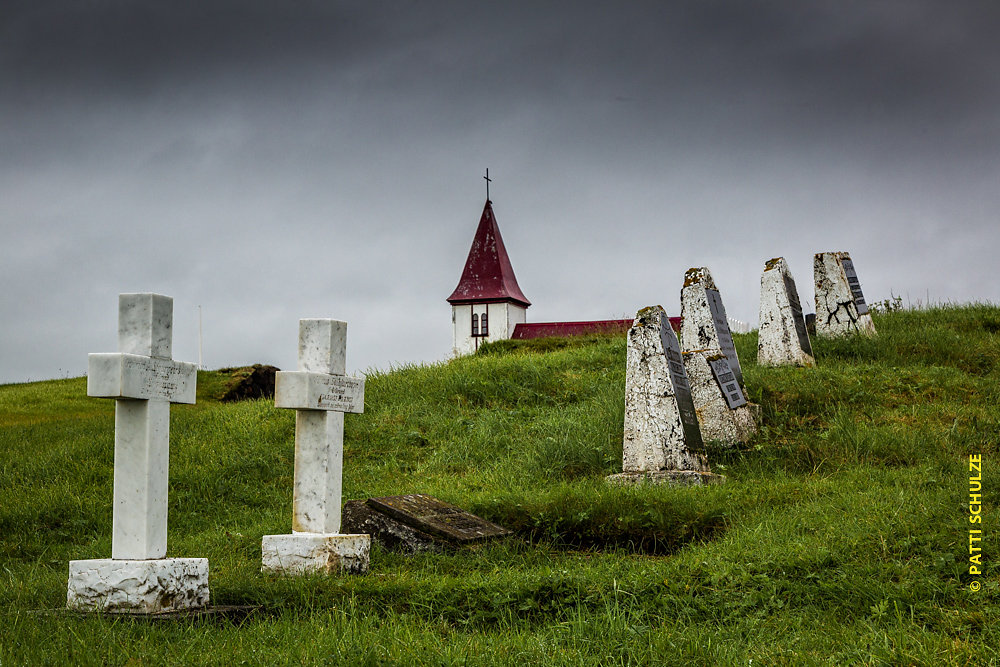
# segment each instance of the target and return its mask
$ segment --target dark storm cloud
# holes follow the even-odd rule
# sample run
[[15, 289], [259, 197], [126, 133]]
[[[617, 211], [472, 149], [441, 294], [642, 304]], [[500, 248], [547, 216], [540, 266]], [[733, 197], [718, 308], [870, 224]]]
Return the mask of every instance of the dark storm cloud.
[[[450, 121], [466, 125], [485, 117], [504, 117], [530, 105], [555, 106], [566, 111], [564, 130], [602, 129], [601, 103], [625, 108], [614, 112], [644, 128], [658, 119], [686, 124], [721, 137], [742, 137], [780, 127], [785, 140], [840, 141], [842, 127], [857, 128], [872, 141], [888, 141], [895, 149], [936, 147], [939, 135], [1000, 97], [995, 63], [1000, 55], [1000, 9], [990, 3], [890, 2], [773, 3], [705, 2], [655, 3], [505, 3], [502, 8], [476, 3], [286, 3], [210, 0], [202, 2], [41, 2], [5, 4], [0, 61], [8, 93], [34, 110], [47, 103], [94, 96], [108, 104], [121, 97], [181, 96], [188, 90], [274, 104], [284, 92], [290, 101], [316, 88], [350, 91], [396, 107], [375, 112], [396, 125], [432, 122], [442, 106], [450, 109]], [[622, 128], [605, 129], [610, 142], [621, 141]], [[972, 135], [967, 150], [983, 145]]]
[[[478, 83], [478, 87], [550, 83], [557, 77], [630, 81], [634, 77], [669, 84], [680, 71], [708, 77], [706, 85], [740, 80], [800, 85], [810, 82], [833, 99], [865, 98], [876, 104], [903, 105], [945, 92], [973, 95], [976, 61], [985, 67], [996, 58], [1000, 8], [994, 3], [943, 3], [935, 1], [784, 3], [696, 2], [656, 3], [505, 3], [502, 8], [463, 2], [410, 3], [258, 2], [234, 0], [206, 0], [198, 2], [43, 2], [5, 2], [0, 18], [4, 76], [34, 84], [82, 82], [138, 91], [176, 74], [195, 79], [230, 72], [288, 76], [287, 63], [335, 68], [350, 59], [385, 50], [413, 57], [393, 72], [397, 82], [429, 65], [460, 73], [457, 84]], [[675, 95], [681, 91], [649, 91]]]
[[116, 1], [48, 2], [6, 2], [3, 11], [3, 66], [24, 83], [44, 86], [53, 84], [98, 85], [108, 90], [146, 91], [163, 79], [178, 75], [198, 77], [228, 70], [265, 71], [276, 64], [305, 59], [335, 60], [338, 56], [357, 47], [362, 36], [349, 8], [324, 2], [262, 3], [221, 0], [174, 2], [138, 2]]
[[[1000, 5], [990, 2], [539, 2], [62, 2], [0, 4], [0, 250], [0, 313], [21, 325], [0, 332], [1, 382], [80, 365], [89, 351], [110, 349], [115, 292], [150, 288], [176, 296], [179, 358], [191, 358], [193, 305], [204, 304], [207, 363], [293, 362], [296, 317], [333, 315], [352, 322], [351, 365], [441, 358], [450, 347], [446, 296], [455, 285], [482, 205], [482, 168], [491, 167], [495, 210], [534, 320], [621, 317], [650, 302], [676, 309], [676, 284], [686, 267], [707, 264], [726, 293], [729, 312], [751, 322], [756, 316], [756, 283], [764, 259], [785, 253], [808, 299], [809, 258], [815, 250], [851, 250], [870, 299], [931, 286], [944, 298], [997, 298], [990, 282], [1000, 167]], [[929, 273], [924, 265], [931, 251], [942, 270]], [[69, 318], [76, 335], [59, 336]]]

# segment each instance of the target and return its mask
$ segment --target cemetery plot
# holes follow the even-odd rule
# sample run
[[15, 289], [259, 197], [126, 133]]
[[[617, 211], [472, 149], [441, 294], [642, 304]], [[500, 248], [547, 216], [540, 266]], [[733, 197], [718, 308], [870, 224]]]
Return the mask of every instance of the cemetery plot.
[[862, 293], [857, 274], [849, 253], [845, 252], [825, 252], [814, 255], [814, 267], [816, 314], [816, 335], [830, 337], [862, 334], [867, 335], [876, 335], [876, 331]]
[[302, 319], [300, 323], [298, 358], [298, 371], [276, 372], [275, 407], [296, 409], [292, 535], [265, 535], [262, 540], [262, 566], [264, 570], [293, 574], [313, 572], [332, 573], [340, 571], [360, 573], [368, 570], [370, 540], [367, 535], [340, 534], [342, 485], [344, 412], [362, 413], [364, 404], [364, 380], [344, 375], [346, 355], [346, 322], [328, 319]]
[[112, 528], [112, 559], [70, 561], [66, 606], [79, 610], [131, 611], [145, 614], [196, 608], [208, 605], [208, 560], [195, 558], [164, 559], [167, 549], [167, 511], [170, 402], [195, 403], [196, 365], [170, 360], [173, 299], [158, 294], [121, 294], [119, 298], [119, 353], [90, 354], [88, 362], [88, 395], [116, 399], [115, 418], [114, 490]]
[[809, 336], [794, 280], [783, 258], [779, 257], [767, 261], [761, 277], [760, 306], [760, 323], [758, 333], [758, 364], [765, 366], [780, 366], [784, 365], [815, 366]]
[[626, 359], [626, 388], [623, 447], [623, 472], [606, 478], [612, 483], [645, 483], [698, 484], [716, 483], [725, 479], [711, 473], [703, 451], [702, 438], [679, 345], [662, 307], [655, 306], [639, 310], [629, 332]]

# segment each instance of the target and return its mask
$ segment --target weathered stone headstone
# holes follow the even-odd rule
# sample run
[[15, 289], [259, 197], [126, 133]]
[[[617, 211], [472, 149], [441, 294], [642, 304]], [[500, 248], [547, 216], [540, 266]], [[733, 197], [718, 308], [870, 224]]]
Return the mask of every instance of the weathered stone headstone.
[[363, 573], [369, 568], [370, 537], [365, 534], [340, 534], [342, 481], [344, 412], [362, 413], [364, 398], [364, 378], [346, 377], [346, 322], [329, 319], [302, 319], [299, 326], [298, 371], [276, 372], [275, 407], [296, 410], [292, 535], [265, 535], [262, 540], [262, 570], [293, 574], [312, 572], [330, 573], [340, 571]]
[[424, 494], [410, 494], [404, 495], [369, 499], [365, 501], [349, 501], [344, 508], [345, 527], [353, 531], [368, 533], [375, 540], [390, 549], [399, 548], [412, 552], [427, 551], [440, 551], [449, 546], [458, 547], [471, 545], [490, 539], [509, 535], [510, 531], [458, 507]]
[[112, 559], [70, 561], [67, 604], [70, 609], [141, 613], [168, 612], [203, 607], [209, 603], [208, 560], [203, 558], [165, 558], [167, 547], [167, 507], [170, 403], [195, 404], [197, 375], [196, 365], [171, 360], [173, 299], [158, 294], [144, 293], [119, 295], [119, 352], [88, 355], [88, 397], [116, 398]]
[[779, 257], [767, 261], [761, 280], [760, 305], [760, 323], [758, 335], [758, 363], [763, 366], [781, 366], [785, 365], [814, 366], [815, 362], [796, 286], [784, 258]]
[[690, 268], [686, 273], [681, 295], [681, 349], [684, 353], [699, 350], [719, 350], [726, 355], [739, 383], [743, 384], [743, 376], [722, 298], [707, 267]]
[[875, 335], [876, 331], [863, 295], [852, 260], [848, 252], [826, 252], [814, 254], [815, 297], [816, 307], [816, 334], [821, 337], [836, 337], [858, 334]]
[[759, 408], [747, 402], [739, 362], [722, 299], [707, 267], [688, 269], [681, 294], [682, 310], [682, 329], [681, 340], [684, 364], [690, 383], [692, 397], [703, 440], [724, 445], [733, 445], [747, 441], [757, 430], [755, 415]]
[[748, 402], [743, 387], [729, 365], [728, 356], [717, 350], [699, 350], [683, 353], [684, 366], [688, 376], [693, 400], [703, 440], [722, 446], [731, 446], [748, 441], [757, 432], [757, 415], [760, 407]]
[[652, 306], [639, 311], [628, 334], [623, 454], [623, 472], [607, 478], [614, 483], [641, 483], [706, 484], [724, 481], [724, 477], [712, 473], [703, 450], [702, 439], [678, 342], [662, 306]]

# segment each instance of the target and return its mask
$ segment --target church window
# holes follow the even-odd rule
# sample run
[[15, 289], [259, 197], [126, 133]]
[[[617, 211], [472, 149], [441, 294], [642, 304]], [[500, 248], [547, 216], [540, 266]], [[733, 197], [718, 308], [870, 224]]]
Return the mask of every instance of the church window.
[[489, 335], [488, 322], [488, 315], [485, 311], [481, 316], [480, 333], [481, 336], [485, 337]]
[[471, 334], [474, 338], [479, 336], [479, 316], [474, 312], [472, 313], [471, 328]]

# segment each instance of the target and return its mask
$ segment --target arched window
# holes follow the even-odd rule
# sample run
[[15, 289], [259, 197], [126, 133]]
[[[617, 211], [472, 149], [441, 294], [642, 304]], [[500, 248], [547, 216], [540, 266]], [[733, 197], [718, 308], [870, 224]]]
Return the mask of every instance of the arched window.
[[486, 337], [489, 335], [488, 320], [488, 315], [485, 311], [481, 316], [480, 323], [480, 334], [482, 337]]
[[479, 336], [479, 316], [473, 312], [471, 322], [471, 334], [474, 338]]

